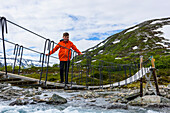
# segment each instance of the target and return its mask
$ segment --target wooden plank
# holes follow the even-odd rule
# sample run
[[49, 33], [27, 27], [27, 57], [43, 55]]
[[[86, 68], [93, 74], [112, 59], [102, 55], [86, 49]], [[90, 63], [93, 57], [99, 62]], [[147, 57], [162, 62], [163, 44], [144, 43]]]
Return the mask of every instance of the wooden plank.
[[27, 87], [36, 88], [40, 87], [44, 89], [56, 89], [56, 86], [52, 85], [47, 85], [33, 84], [21, 84], [23, 85], [18, 85], [16, 86], [23, 87]]
[[[10, 73], [8, 73], [8, 77], [11, 78], [19, 78], [23, 80], [34, 81], [40, 81], [37, 79], [32, 78], [19, 75]], [[1, 71], [0, 71], [0, 73], [5, 73]]]
[[13, 81], [18, 81], [22, 79], [18, 78], [8, 78], [10, 79], [6, 78], [2, 78], [4, 79], [0, 79], [0, 82], [4, 82]]
[[24, 84], [22, 85], [31, 84], [37, 84], [37, 81], [10, 81], [7, 83], [9, 83], [13, 85], [21, 85]]

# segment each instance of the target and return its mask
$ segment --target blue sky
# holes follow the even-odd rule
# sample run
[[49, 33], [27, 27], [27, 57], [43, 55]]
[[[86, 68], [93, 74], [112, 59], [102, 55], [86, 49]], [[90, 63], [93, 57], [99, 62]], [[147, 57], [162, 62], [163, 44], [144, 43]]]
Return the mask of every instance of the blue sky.
[[[31, 30], [37, 33], [57, 42], [62, 38], [62, 32], [70, 32], [70, 40], [82, 51], [83, 51], [91, 47], [96, 45], [108, 37], [123, 30], [136, 24], [150, 19], [167, 17], [170, 16], [170, 1], [168, 0], [83, 0], [85, 1], [79, 0], [10, 0], [4, 1], [6, 0], [1, 0], [0, 9], [0, 16], [3, 16], [10, 20]], [[32, 48], [38, 51], [43, 51], [44, 40], [42, 40], [12, 25], [8, 24], [9, 33], [4, 37], [9, 40], [19, 44], [19, 45], [23, 45], [27, 47]], [[13, 46], [8, 46], [7, 49], [12, 50]]]

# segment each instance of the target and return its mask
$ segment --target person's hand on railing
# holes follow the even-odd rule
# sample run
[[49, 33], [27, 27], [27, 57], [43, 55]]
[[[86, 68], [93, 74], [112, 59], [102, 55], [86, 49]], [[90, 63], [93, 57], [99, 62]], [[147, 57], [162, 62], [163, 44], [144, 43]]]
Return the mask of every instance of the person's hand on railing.
[[83, 55], [83, 53], [78, 54], [81, 55]]

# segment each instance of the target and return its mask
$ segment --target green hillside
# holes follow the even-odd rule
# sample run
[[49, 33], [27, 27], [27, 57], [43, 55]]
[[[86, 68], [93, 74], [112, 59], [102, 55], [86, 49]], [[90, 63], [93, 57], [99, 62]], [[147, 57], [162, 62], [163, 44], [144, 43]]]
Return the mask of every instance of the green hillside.
[[[134, 26], [124, 30], [121, 32], [108, 37], [108, 38], [101, 42], [95, 46], [90, 48], [85, 51], [84, 50], [85, 55], [78, 58], [81, 60], [88, 55], [92, 57], [93, 60], [98, 59], [110, 62], [119, 63], [128, 63], [138, 61], [140, 56], [144, 56], [144, 60], [145, 59], [151, 56], [155, 57], [157, 66], [161, 67], [162, 68], [169, 68], [170, 56], [170, 41], [164, 37], [162, 36], [163, 32], [159, 29], [165, 26], [170, 25], [170, 18], [164, 18], [160, 19], [155, 19], [146, 21]], [[81, 63], [86, 62], [84, 59]], [[163, 63], [164, 65], [161, 64]]]

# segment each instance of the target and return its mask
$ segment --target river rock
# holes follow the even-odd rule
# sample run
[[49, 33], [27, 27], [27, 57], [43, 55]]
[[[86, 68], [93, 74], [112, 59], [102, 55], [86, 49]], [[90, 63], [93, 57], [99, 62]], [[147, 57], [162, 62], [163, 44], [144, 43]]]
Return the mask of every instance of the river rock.
[[89, 102], [96, 102], [96, 99], [88, 99], [90, 100], [86, 100]]
[[6, 101], [7, 100], [11, 100], [13, 98], [11, 96], [7, 96], [3, 95], [0, 94], [0, 98]]
[[25, 105], [29, 103], [27, 100], [21, 99], [20, 98], [15, 101], [10, 103], [9, 106], [20, 105]]
[[170, 99], [170, 94], [169, 94], [165, 96], [167, 97], [166, 98]]
[[164, 97], [153, 95], [149, 95], [147, 96], [139, 97], [127, 103], [130, 105], [137, 106], [145, 106], [151, 104], [155, 104], [159, 105], [159, 104], [167, 106], [169, 106], [170, 102], [170, 100]]
[[53, 94], [51, 98], [49, 98], [49, 100], [45, 103], [48, 104], [58, 104], [56, 105], [61, 104], [67, 103], [67, 100], [64, 98], [56, 94]]
[[83, 95], [84, 100], [85, 99], [90, 98], [98, 98], [99, 96], [96, 92], [92, 91], [87, 91], [89, 92], [85, 92], [87, 93]]
[[1, 84], [0, 82], [0, 89], [7, 87], [9, 86], [6, 84]]
[[19, 96], [23, 95], [19, 93], [20, 91], [21, 90], [12, 89], [10, 88], [6, 90], [0, 93], [7, 96], [13, 96], [11, 97], [15, 96], [13, 97], [17, 96]]
[[119, 103], [126, 103], [124, 104], [128, 103], [128, 100], [124, 98], [120, 98], [122, 99], [118, 100]]
[[46, 94], [42, 95], [45, 96], [49, 96]]
[[168, 84], [167, 88], [170, 89], [170, 84]]
[[36, 93], [35, 91], [35, 95], [41, 95], [43, 93], [41, 91], [37, 91]]
[[110, 109], [128, 109], [128, 105], [124, 104], [117, 103], [113, 103], [105, 108]]
[[30, 100], [30, 104], [37, 104], [37, 102], [36, 102], [32, 100], [31, 102]]
[[42, 99], [38, 96], [36, 96], [32, 98], [33, 101], [39, 103], [46, 102], [46, 100]]
[[31, 97], [36, 96], [32, 93], [27, 94], [24, 96], [28, 97]]
[[134, 99], [138, 97], [139, 95], [140, 97], [140, 92], [136, 93], [130, 93], [130, 94], [125, 96], [124, 98], [129, 101]]
[[119, 97], [116, 98], [112, 98], [111, 97], [110, 102], [113, 103], [117, 102], [122, 99]]

